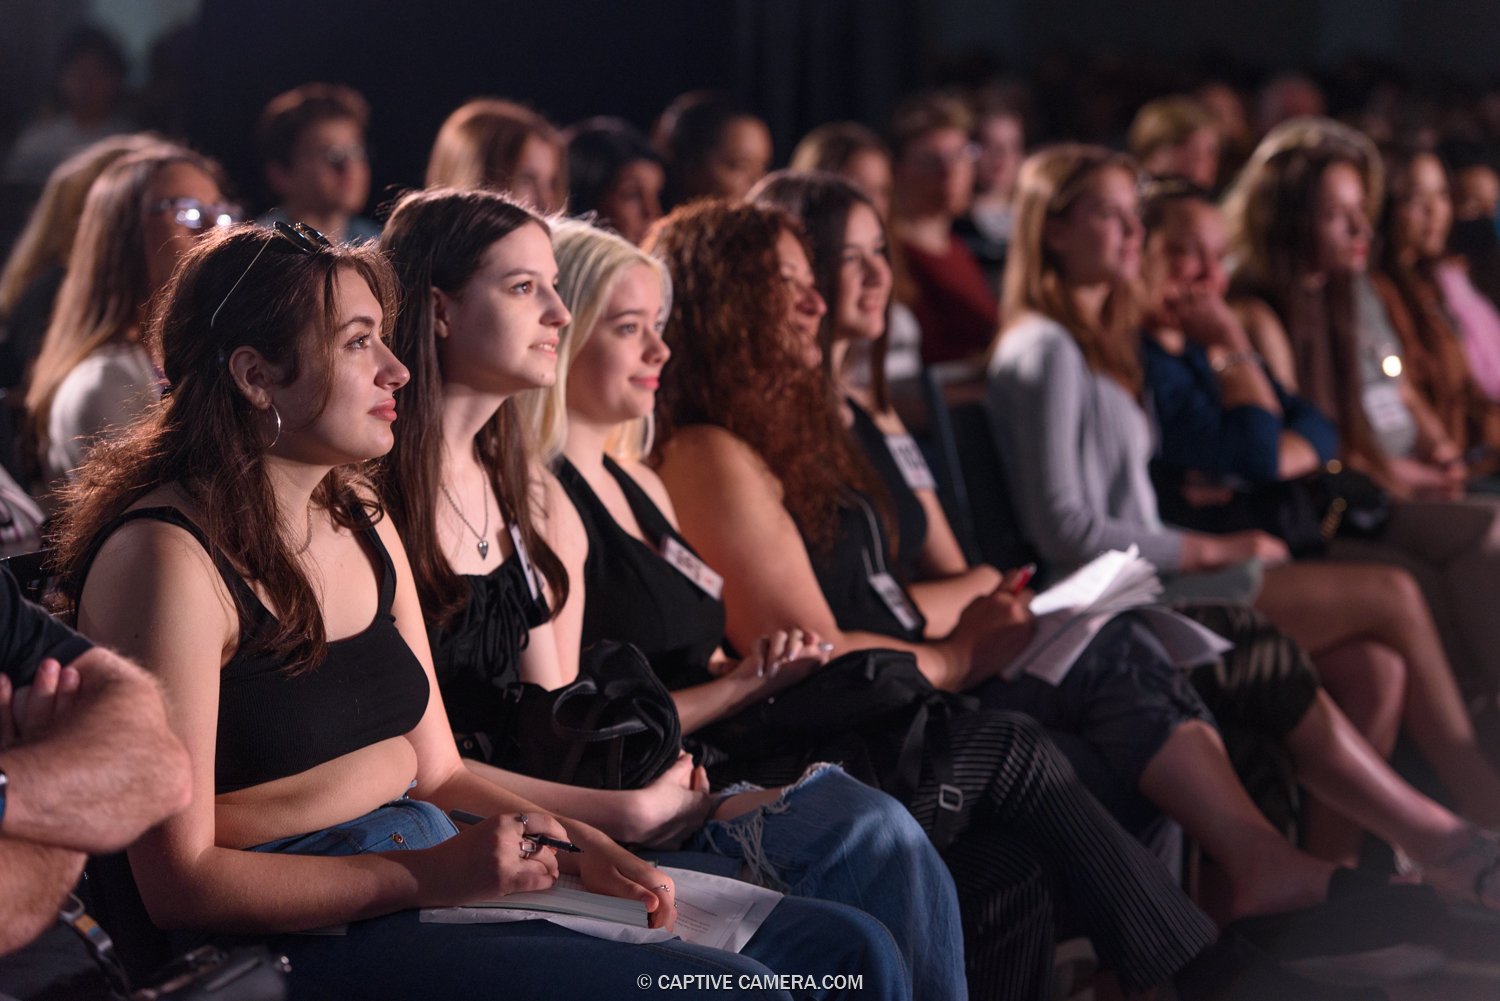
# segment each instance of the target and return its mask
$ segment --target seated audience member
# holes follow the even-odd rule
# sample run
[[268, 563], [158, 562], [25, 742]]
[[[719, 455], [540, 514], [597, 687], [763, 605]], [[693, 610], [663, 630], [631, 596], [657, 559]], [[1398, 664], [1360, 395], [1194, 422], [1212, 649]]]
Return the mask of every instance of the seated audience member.
[[568, 211], [575, 215], [595, 214], [599, 224], [610, 227], [634, 244], [640, 244], [649, 226], [662, 215], [661, 195], [666, 180], [662, 163], [645, 136], [621, 119], [597, 116], [574, 125], [566, 132], [569, 169]]
[[1221, 190], [1231, 181], [1248, 157], [1255, 144], [1241, 90], [1224, 79], [1209, 79], [1197, 88], [1193, 95], [1213, 117], [1221, 140], [1218, 175], [1212, 190]]
[[763, 120], [733, 102], [726, 94], [710, 91], [693, 91], [677, 97], [660, 116], [653, 130], [652, 143], [666, 164], [666, 208], [701, 198], [741, 199], [766, 172], [773, 156], [771, 133]]
[[9, 390], [20, 385], [41, 344], [79, 226], [88, 188], [104, 169], [123, 156], [158, 141], [149, 135], [128, 134], [104, 138], [65, 160], [53, 171], [0, 273], [0, 371], [0, 387]]
[[1500, 327], [1481, 328], [1472, 335], [1460, 334], [1460, 315], [1477, 318], [1471, 307], [1463, 315], [1450, 306], [1446, 289], [1452, 287], [1460, 303], [1469, 306], [1478, 294], [1468, 284], [1463, 264], [1450, 259], [1446, 250], [1453, 214], [1446, 169], [1434, 153], [1418, 151], [1398, 154], [1387, 160], [1387, 198], [1381, 221], [1379, 270], [1372, 278], [1385, 310], [1403, 345], [1404, 373], [1417, 393], [1480, 479], [1474, 485], [1482, 488], [1500, 467], [1495, 449], [1500, 445], [1500, 404], [1479, 385], [1474, 364], [1477, 360], [1493, 384], [1500, 384]]
[[256, 140], [264, 179], [275, 200], [275, 206], [259, 220], [263, 225], [301, 220], [336, 242], [369, 240], [378, 237], [379, 225], [360, 215], [369, 197], [370, 171], [366, 137], [369, 121], [369, 105], [358, 92], [344, 85], [311, 82], [273, 98], [262, 111], [256, 129]]
[[425, 186], [505, 191], [542, 214], [562, 209], [568, 192], [566, 145], [560, 132], [538, 112], [518, 103], [500, 98], [475, 98], [452, 112], [442, 125], [430, 153], [425, 176]]
[[1323, 116], [1326, 112], [1326, 100], [1321, 86], [1309, 76], [1295, 71], [1285, 71], [1275, 75], [1262, 86], [1257, 96], [1255, 123], [1258, 136], [1264, 137], [1275, 127], [1293, 118]]
[[[738, 662], [724, 655], [724, 608], [705, 574], [685, 572], [695, 566], [663, 484], [641, 460], [649, 442], [656, 381], [671, 358], [661, 332], [672, 289], [662, 264], [598, 230], [570, 220], [556, 229], [562, 295], [574, 319], [560, 330], [558, 382], [528, 402], [544, 450], [562, 449], [558, 471], [581, 522], [553, 517], [554, 528], [584, 537], [560, 541], [572, 586], [555, 622], [560, 644], [568, 648], [612, 638], [638, 643], [681, 707], [685, 728], [713, 746], [717, 724], [751, 712], [768, 695], [794, 696], [810, 665], [778, 652], [779, 635]], [[1100, 809], [1035, 724], [1013, 714], [973, 709], [950, 699], [953, 749], [965, 794], [988, 803], [945, 834], [927, 766], [917, 789], [902, 792], [913, 814], [937, 838], [954, 838], [945, 848], [964, 906], [970, 994], [976, 999], [1045, 997], [1053, 931], [1045, 909], [1078, 914], [1108, 967], [1129, 985], [1163, 979], [1198, 947], [1192, 944], [1202, 926], [1161, 878], [1161, 871]], [[1231, 935], [1175, 976], [1181, 997], [1235, 995], [1229, 982], [1211, 988], [1198, 980], [1200, 968], [1217, 964]], [[1148, 965], [1138, 949], [1147, 924], [1175, 922], [1174, 950]], [[1040, 858], [1048, 886], [1024, 912], [1012, 903], [1037, 870], [1013, 864], [1022, 854]], [[712, 769], [745, 775], [747, 765], [731, 756]], [[930, 743], [921, 752], [935, 775], [940, 761]], [[767, 760], [748, 769], [775, 773], [786, 765]], [[1115, 852], [1128, 863], [1112, 871], [1101, 862]], [[1118, 909], [1127, 897], [1142, 909], [1132, 918]], [[810, 642], [816, 634], [793, 628], [791, 642]], [[1304, 986], [1286, 981], [1285, 989], [1298, 994]], [[676, 563], [666, 557], [678, 545]]]
[[968, 212], [955, 221], [955, 231], [973, 253], [983, 269], [992, 294], [998, 301], [1005, 257], [1013, 226], [1013, 199], [1017, 173], [1025, 154], [1025, 125], [1019, 110], [998, 98], [981, 96], [975, 105], [973, 139], [979, 151], [974, 170], [974, 193]]
[[966, 105], [956, 96], [933, 93], [909, 99], [897, 108], [892, 120], [893, 194], [889, 226], [897, 251], [894, 258], [900, 268], [896, 288], [914, 314], [921, 330], [921, 354], [925, 363], [975, 360], [991, 340], [998, 320], [998, 304], [973, 253], [953, 231], [954, 222], [967, 212], [973, 196], [974, 166], [980, 150], [970, 139], [974, 120]]
[[217, 164], [181, 146], [160, 145], [125, 156], [106, 169], [91, 187], [57, 301], [27, 388], [26, 405], [44, 476], [50, 482], [69, 475], [96, 439], [131, 422], [161, 392], [157, 366], [143, 338], [144, 314], [152, 297], [169, 279], [180, 255], [205, 231], [234, 222], [238, 209], [225, 203]]
[[[1133, 800], [1142, 798], [1198, 836], [1211, 856], [1233, 871], [1228, 916], [1273, 913], [1339, 898], [1363, 880], [1296, 850], [1271, 828], [1239, 785], [1202, 702], [1141, 621], [1128, 616], [1111, 623], [1056, 688], [1032, 676], [996, 680], [1030, 639], [1032, 620], [1014, 573], [967, 603], [948, 634], [927, 636], [920, 608], [894, 578], [878, 492], [882, 486], [843, 427], [823, 372], [818, 330], [824, 308], [791, 218], [759, 204], [734, 209], [721, 203], [675, 210], [653, 232], [649, 247], [668, 262], [677, 301], [664, 330], [674, 361], [663, 370], [658, 419], [660, 473], [689, 544], [724, 580], [725, 637], [741, 650], [779, 622], [795, 621], [833, 645], [834, 654], [879, 647], [909, 652], [923, 676], [940, 691], [972, 690], [991, 707], [1020, 711], [1074, 738], [1096, 763], [1093, 777], [1119, 809], [1148, 815]], [[1350, 755], [1370, 752], [1314, 691], [1266, 693], [1294, 715], [1289, 727], [1342, 727], [1335, 742]], [[985, 760], [994, 744], [954, 738], [953, 754]], [[1396, 904], [1383, 885], [1358, 891], [1363, 907]], [[787, 288], [782, 303], [765, 296], [766, 288]], [[1374, 935], [1413, 934], [1392, 924]]]
[[1186, 96], [1171, 96], [1153, 100], [1142, 106], [1131, 123], [1127, 139], [1129, 150], [1148, 175], [1182, 177], [1203, 188], [1212, 190], [1217, 181], [1221, 140], [1217, 121], [1210, 111], [1197, 100]]
[[[1144, 385], [1159, 432], [1156, 478], [1164, 517], [1179, 524], [1218, 532], [1244, 526], [1223, 521], [1227, 509], [1185, 499], [1197, 482], [1247, 484], [1249, 490], [1316, 471], [1337, 454], [1337, 437], [1330, 422], [1306, 401], [1287, 393], [1255, 362], [1243, 326], [1225, 301], [1227, 238], [1222, 215], [1203, 190], [1171, 181], [1158, 184], [1144, 211]], [[1500, 782], [1480, 749], [1426, 601], [1411, 576], [1391, 566], [1312, 559], [1267, 572], [1265, 610], [1314, 652], [1324, 684], [1375, 746], [1388, 755], [1400, 723], [1471, 818], [1493, 826], [1500, 814]], [[1383, 705], [1361, 659], [1327, 655], [1353, 636], [1399, 657], [1395, 670], [1405, 678], [1395, 704]], [[1315, 631], [1288, 613], [1298, 607], [1324, 626]]]
[[1381, 184], [1381, 167], [1369, 142], [1346, 127], [1321, 119], [1288, 121], [1264, 139], [1224, 203], [1231, 253], [1237, 262], [1229, 300], [1238, 307], [1253, 348], [1264, 359], [1268, 372], [1287, 390], [1305, 397], [1335, 422], [1341, 445], [1340, 461], [1374, 478], [1394, 498], [1390, 517], [1377, 538], [1334, 537], [1329, 553], [1337, 558], [1392, 562], [1411, 573], [1423, 590], [1461, 684], [1469, 694], [1493, 693], [1500, 679], [1493, 651], [1500, 648], [1500, 622], [1493, 614], [1493, 602], [1500, 593], [1500, 507], [1485, 498], [1464, 497], [1469, 470], [1462, 454], [1405, 374], [1402, 347], [1367, 274], [1373, 215]]
[[1451, 141], [1443, 144], [1442, 156], [1450, 171], [1453, 218], [1447, 249], [1463, 259], [1473, 286], [1496, 308], [1500, 309], [1500, 224], [1497, 213], [1500, 208], [1500, 177], [1488, 148], [1472, 142]]
[[71, 32], [62, 42], [57, 58], [50, 113], [25, 127], [12, 146], [1, 175], [10, 181], [41, 185], [59, 163], [91, 143], [110, 135], [132, 131], [132, 125], [121, 109], [128, 63], [117, 41], [103, 29], [86, 25]]
[[[465, 768], [454, 743], [430, 659], [420, 603], [401, 541], [371, 490], [361, 465], [391, 449], [396, 394], [409, 377], [384, 340], [394, 321], [395, 283], [389, 264], [371, 247], [330, 244], [313, 230], [282, 225], [275, 231], [248, 226], [221, 232], [189, 252], [166, 290], [152, 326], [173, 391], [146, 418], [90, 455], [59, 519], [60, 561], [66, 598], [83, 630], [137, 658], [164, 685], [171, 724], [192, 759], [192, 803], [130, 846], [129, 862], [146, 908], [162, 928], [199, 935], [262, 934], [292, 960], [291, 999], [338, 997], [639, 997], [638, 977], [773, 975], [755, 956], [790, 956], [787, 972], [862, 973], [865, 996], [911, 997], [885, 929], [860, 912], [819, 901], [782, 899], [740, 955], [666, 939], [640, 947], [588, 936], [545, 921], [462, 925], [423, 922], [416, 909], [457, 905], [553, 886], [561, 871], [579, 876], [587, 890], [640, 902], [654, 928], [674, 927], [674, 880], [582, 822], [555, 815]], [[517, 306], [549, 300], [550, 274], [531, 281]], [[534, 837], [573, 841], [582, 851], [559, 853]], [[450, 809], [483, 817], [456, 828]], [[762, 995], [787, 1001], [793, 993], [768, 987]], [[297, 934], [344, 924], [344, 934]], [[821, 989], [813, 997], [855, 996]]]
[[0, 829], [0, 993], [25, 999], [60, 996], [107, 996], [102, 974], [72, 929], [59, 923], [59, 907], [77, 882], [87, 855], [119, 852], [149, 828], [186, 806], [190, 795], [188, 759], [181, 743], [172, 735], [159, 691], [149, 676], [120, 657], [89, 642], [23, 598], [8, 568], [0, 571]]
[[[958, 908], [951, 881], [926, 836], [899, 804], [833, 768], [819, 768], [787, 789], [710, 801], [705, 781], [684, 789], [681, 779], [693, 770], [689, 759], [644, 790], [604, 791], [540, 782], [513, 774], [514, 716], [505, 705], [508, 686], [524, 681], [553, 690], [576, 679], [581, 669], [577, 645], [560, 651], [551, 619], [580, 582], [542, 536], [572, 513], [555, 479], [532, 456], [517, 394], [533, 394], [554, 380], [553, 353], [526, 347], [555, 337], [570, 315], [559, 299], [540, 290], [517, 305], [494, 293], [509, 265], [535, 266], [540, 275], [552, 274], [550, 236], [542, 220], [498, 194], [437, 189], [404, 197], [395, 207], [382, 241], [399, 274], [407, 306], [397, 324], [393, 347], [414, 374], [402, 404], [409, 423], [385, 469], [383, 495], [411, 552], [431, 638], [435, 671], [452, 727], [470, 749], [472, 771], [498, 777], [531, 798], [543, 798], [623, 839], [663, 848], [685, 840], [688, 848], [728, 855], [766, 886], [864, 908], [892, 932], [919, 997], [959, 997], [963, 991]], [[819, 663], [815, 639], [798, 644], [781, 633], [764, 641], [794, 674]]]

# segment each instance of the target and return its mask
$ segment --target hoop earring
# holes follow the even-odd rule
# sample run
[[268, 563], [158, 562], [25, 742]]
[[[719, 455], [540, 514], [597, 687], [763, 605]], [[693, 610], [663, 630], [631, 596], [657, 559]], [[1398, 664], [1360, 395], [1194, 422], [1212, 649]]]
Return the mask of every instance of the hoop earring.
[[270, 406], [275, 422], [275, 432], [273, 437], [263, 450], [267, 451], [273, 447], [278, 442], [282, 432], [282, 420], [276, 407], [273, 401]]

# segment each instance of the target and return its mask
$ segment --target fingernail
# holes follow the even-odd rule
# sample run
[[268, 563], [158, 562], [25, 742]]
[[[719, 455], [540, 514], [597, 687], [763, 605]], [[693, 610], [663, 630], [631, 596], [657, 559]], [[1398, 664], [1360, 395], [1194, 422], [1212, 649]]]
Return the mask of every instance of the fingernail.
[[763, 677], [765, 673], [765, 663], [763, 658], [757, 660], [756, 667], [756, 677]]

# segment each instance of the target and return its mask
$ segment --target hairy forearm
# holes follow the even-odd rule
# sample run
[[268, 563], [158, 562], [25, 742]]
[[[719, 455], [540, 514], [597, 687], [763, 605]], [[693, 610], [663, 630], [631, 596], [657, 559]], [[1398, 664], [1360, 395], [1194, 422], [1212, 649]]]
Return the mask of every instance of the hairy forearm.
[[35, 741], [21, 743], [0, 753], [0, 763], [10, 780], [4, 830], [11, 837], [92, 854], [119, 851], [155, 823], [185, 807], [190, 792], [187, 754], [169, 729], [157, 687], [145, 674], [96, 649], [81, 657], [84, 681], [68, 715]]
[[15, 951], [34, 939], [58, 918], [59, 903], [78, 881], [86, 856], [81, 853], [23, 842], [0, 837], [0, 956]]

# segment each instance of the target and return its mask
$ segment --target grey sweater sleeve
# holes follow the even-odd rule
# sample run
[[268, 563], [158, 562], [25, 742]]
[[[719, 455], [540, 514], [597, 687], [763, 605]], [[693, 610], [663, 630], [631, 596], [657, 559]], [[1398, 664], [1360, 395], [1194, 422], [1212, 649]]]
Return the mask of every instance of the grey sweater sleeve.
[[1008, 481], [1022, 526], [1042, 557], [1057, 569], [1072, 569], [1103, 551], [1137, 545], [1143, 557], [1163, 571], [1173, 571], [1181, 564], [1182, 532], [1112, 515], [1094, 499], [1108, 496], [1102, 471], [1085, 467], [1082, 445], [1099, 419], [1096, 381], [1071, 337], [1057, 324], [1035, 318], [1007, 334], [990, 366], [986, 405], [995, 439], [1000, 445]]

